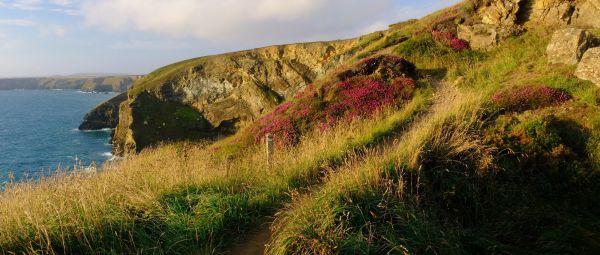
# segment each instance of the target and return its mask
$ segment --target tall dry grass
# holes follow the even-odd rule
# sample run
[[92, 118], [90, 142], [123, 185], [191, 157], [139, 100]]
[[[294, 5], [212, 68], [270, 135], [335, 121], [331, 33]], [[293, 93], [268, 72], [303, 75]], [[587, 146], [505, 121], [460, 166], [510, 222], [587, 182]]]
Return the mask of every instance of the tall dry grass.
[[[410, 128], [387, 150], [370, 151], [355, 161], [330, 175], [324, 185], [303, 196], [297, 197], [278, 213], [274, 226], [274, 236], [267, 248], [267, 254], [333, 254], [353, 252], [358, 253], [386, 253], [411, 254], [409, 248], [402, 246], [386, 246], [385, 250], [377, 250], [381, 237], [374, 234], [377, 223], [366, 219], [381, 217], [363, 207], [353, 212], [354, 206], [360, 206], [364, 197], [375, 199], [370, 203], [383, 211], [391, 212], [390, 200], [380, 200], [379, 194], [384, 197], [391, 196], [392, 201], [409, 204], [419, 197], [418, 187], [411, 187], [411, 183], [418, 185], [418, 172], [423, 161], [422, 156], [432, 150], [443, 148], [444, 157], [468, 154], [473, 155], [473, 159], [482, 167], [489, 167], [490, 161], [489, 151], [482, 151], [481, 143], [471, 133], [479, 121], [483, 99], [481, 94], [466, 92], [451, 101], [442, 100], [439, 107], [433, 106], [432, 111], [411, 124]], [[421, 239], [415, 235], [427, 233], [428, 229], [413, 229], [424, 233], [407, 233], [404, 242], [413, 237], [417, 243]], [[402, 214], [417, 217], [416, 212], [406, 211], [397, 211], [399, 218]], [[364, 219], [364, 225], [356, 225], [356, 219]], [[431, 240], [422, 240], [424, 245], [432, 245]], [[391, 223], [381, 222], [379, 226]], [[390, 239], [384, 242], [395, 242]], [[387, 217], [397, 217], [392, 214]]]
[[222, 248], [246, 229], [286, 201], [291, 191], [317, 183], [324, 174], [344, 162], [347, 156], [373, 144], [407, 125], [417, 113], [421, 112], [427, 105], [429, 94], [419, 94], [399, 110], [388, 109], [372, 119], [363, 119], [322, 132], [315, 132], [304, 137], [297, 147], [275, 150], [272, 168], [268, 170], [262, 146], [249, 147], [235, 157], [224, 156], [211, 146], [188, 143], [165, 144], [118, 162], [111, 162], [96, 170], [83, 168], [68, 169], [38, 181], [10, 184], [0, 195], [0, 251], [32, 254], [79, 253], [183, 253], [198, 251], [210, 253]]

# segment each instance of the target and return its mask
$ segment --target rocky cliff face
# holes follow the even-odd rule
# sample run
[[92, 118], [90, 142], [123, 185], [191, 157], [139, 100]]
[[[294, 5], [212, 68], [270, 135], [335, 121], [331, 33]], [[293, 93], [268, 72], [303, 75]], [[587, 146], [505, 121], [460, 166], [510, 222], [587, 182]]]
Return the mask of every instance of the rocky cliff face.
[[121, 103], [127, 100], [127, 92], [118, 95], [102, 103], [97, 106], [92, 110], [85, 115], [83, 122], [79, 125], [79, 130], [98, 130], [106, 128], [114, 128], [117, 126], [118, 122], [119, 107]]
[[[297, 92], [354, 54], [353, 50], [361, 42], [357, 40], [300, 44], [271, 47], [194, 59], [178, 63], [159, 69], [138, 81], [129, 92], [128, 100], [121, 105], [118, 125], [113, 141], [115, 154], [119, 155], [137, 152], [146, 147], [164, 141], [192, 138], [206, 138], [234, 132], [246, 123], [253, 121], [282, 101], [293, 96]], [[521, 32], [531, 24], [592, 26], [598, 27], [599, 0], [474, 0], [463, 3], [463, 11], [468, 4], [472, 4], [470, 10], [457, 19], [442, 19], [444, 24], [434, 24], [433, 28], [441, 27], [470, 42], [474, 48], [486, 49], [496, 45], [503, 39]]]
[[243, 125], [254, 120], [287, 98], [293, 97], [295, 93], [339, 64], [356, 43], [354, 40], [297, 44], [269, 47], [194, 59], [178, 63], [159, 69], [138, 81], [129, 92], [128, 100], [121, 105], [118, 125], [113, 139], [114, 153], [118, 155], [138, 152], [145, 147], [164, 141], [193, 138], [206, 138], [234, 132]]

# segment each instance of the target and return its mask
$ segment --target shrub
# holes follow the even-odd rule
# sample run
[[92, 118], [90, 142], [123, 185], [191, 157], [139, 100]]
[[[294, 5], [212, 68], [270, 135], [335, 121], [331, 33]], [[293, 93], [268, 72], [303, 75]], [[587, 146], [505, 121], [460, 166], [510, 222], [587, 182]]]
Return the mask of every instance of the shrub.
[[435, 30], [431, 32], [432, 38], [436, 41], [440, 42], [456, 51], [461, 51], [470, 49], [469, 43], [466, 41], [462, 39], [456, 38], [452, 33], [448, 32], [443, 32]]
[[375, 75], [387, 80], [403, 76], [412, 77], [416, 77], [416, 66], [402, 57], [381, 55], [378, 56], [361, 60], [352, 67], [347, 70], [339, 72], [337, 75], [338, 79], [343, 81], [356, 76]]
[[516, 111], [516, 112], [540, 108], [548, 106], [558, 105], [567, 101], [572, 98], [568, 93], [560, 89], [557, 89], [542, 85], [538, 86], [530, 85], [529, 86], [515, 87], [495, 93], [492, 97], [492, 101], [499, 107], [507, 111]]

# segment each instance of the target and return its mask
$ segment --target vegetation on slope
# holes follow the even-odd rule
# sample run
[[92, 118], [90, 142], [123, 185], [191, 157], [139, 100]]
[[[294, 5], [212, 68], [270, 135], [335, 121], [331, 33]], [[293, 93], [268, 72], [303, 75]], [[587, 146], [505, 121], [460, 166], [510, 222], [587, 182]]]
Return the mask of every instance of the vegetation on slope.
[[[549, 39], [545, 30], [533, 30], [518, 38], [512, 39], [497, 49], [483, 55], [482, 61], [456, 61], [452, 66], [445, 63], [464, 54], [448, 52], [437, 57], [426, 50], [407, 57], [419, 66], [428, 64], [433, 68], [450, 67], [445, 77], [451, 81], [458, 75], [463, 96], [449, 101], [448, 105], [456, 105], [427, 117], [424, 123], [416, 122], [403, 137], [395, 150], [354, 165], [332, 176], [322, 188], [291, 203], [277, 219], [275, 236], [270, 245], [269, 253], [278, 254], [391, 253], [406, 254], [432, 253], [436, 254], [509, 253], [596, 254], [599, 250], [599, 182], [597, 126], [595, 118], [598, 110], [598, 87], [572, 78], [572, 72], [560, 72], [571, 67], [549, 65], [541, 52]], [[502, 99], [507, 92], [506, 87], [516, 102]], [[425, 35], [414, 39], [418, 43], [431, 40]], [[551, 87], [569, 90], [573, 100], [563, 91]], [[477, 91], [473, 100], [466, 91]], [[399, 45], [397, 51], [404, 52], [408, 47]], [[439, 52], [439, 48], [433, 44], [429, 49]], [[424, 62], [420, 61], [425, 54], [431, 56]], [[533, 82], [546, 85], [531, 86]]]
[[[590, 83], [574, 79], [574, 67], [548, 64], [543, 55], [550, 33], [548, 28], [533, 29], [522, 35], [508, 40], [496, 49], [486, 52], [454, 47], [445, 40], [439, 40], [431, 23], [452, 19], [442, 12], [421, 20], [399, 25], [384, 34], [369, 35], [368, 46], [399, 30], [408, 37], [385, 46], [355, 50], [367, 55], [387, 49], [415, 64], [418, 69], [412, 98], [396, 93], [392, 104], [356, 101], [350, 92], [369, 84], [383, 99], [394, 82], [374, 72], [362, 73], [367, 78], [339, 78], [344, 69], [309, 87], [306, 91], [265, 118], [293, 118], [305, 103], [317, 102], [305, 118], [292, 120], [294, 142], [280, 142], [270, 169], [264, 159], [263, 148], [255, 141], [266, 131], [279, 131], [260, 121], [237, 135], [210, 145], [181, 142], [159, 146], [123, 161], [109, 164], [93, 174], [82, 171], [54, 176], [36, 183], [11, 184], [0, 196], [0, 251], [20, 253], [216, 253], [224, 251], [242, 235], [268, 217], [275, 217], [275, 232], [267, 250], [271, 254], [381, 254], [466, 254], [524, 253], [539, 254], [598, 254], [600, 239], [599, 145], [600, 123], [599, 114], [600, 90]], [[321, 129], [317, 125], [328, 118], [327, 109], [342, 102], [345, 110], [333, 116], [337, 124]], [[360, 106], [374, 111], [357, 116], [347, 106]], [[359, 71], [363, 61], [349, 70]], [[276, 133], [283, 139], [289, 132]]]
[[[369, 118], [357, 118], [324, 130], [306, 130], [295, 146], [281, 147], [275, 155], [272, 168], [269, 172], [259, 145], [252, 143], [238, 146], [236, 155], [221, 149], [238, 140], [234, 137], [211, 146], [205, 147], [183, 143], [163, 146], [117, 164], [106, 166], [105, 171], [91, 176], [77, 172], [68, 176], [59, 176], [44, 180], [39, 184], [16, 184], [3, 193], [1, 210], [8, 216], [0, 220], [0, 246], [6, 251], [29, 252], [106, 253], [134, 253], [142, 251], [160, 253], [188, 253], [200, 250], [208, 253], [223, 249], [243, 232], [277, 210], [294, 194], [289, 191], [305, 188], [320, 182], [320, 177], [354, 155], [360, 155], [366, 146], [376, 144], [386, 137], [406, 126], [427, 104], [429, 95], [427, 83], [423, 81], [411, 100], [406, 96], [395, 104], [373, 108]], [[15, 212], [17, 208], [27, 210], [26, 216]], [[30, 207], [38, 202], [52, 207]], [[22, 196], [32, 196], [36, 198], [24, 200]], [[392, 73], [391, 80], [402, 73]], [[68, 199], [61, 194], [71, 194]], [[29, 220], [36, 214], [35, 221]], [[299, 102], [307, 102], [300, 97]]]

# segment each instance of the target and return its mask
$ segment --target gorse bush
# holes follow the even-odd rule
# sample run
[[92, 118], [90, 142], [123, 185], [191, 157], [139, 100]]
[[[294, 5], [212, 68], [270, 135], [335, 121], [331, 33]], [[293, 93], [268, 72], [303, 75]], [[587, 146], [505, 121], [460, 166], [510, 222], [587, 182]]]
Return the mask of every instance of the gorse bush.
[[275, 143], [279, 146], [289, 146], [297, 143], [302, 134], [309, 132], [315, 128], [322, 130], [328, 129], [340, 122], [347, 123], [359, 118], [371, 116], [385, 107], [396, 105], [410, 99], [417, 86], [415, 81], [411, 78], [416, 75], [415, 66], [401, 57], [391, 56], [380, 56], [361, 60], [353, 66], [337, 73], [336, 78], [326, 82], [318, 87], [314, 85], [308, 86], [291, 101], [283, 103], [277, 107], [269, 114], [258, 120], [256, 124], [247, 131], [247, 136], [252, 137], [255, 143], [260, 143], [266, 134], [273, 134]]
[[527, 85], [529, 86], [515, 87], [497, 92], [492, 97], [492, 101], [499, 107], [507, 111], [522, 111], [560, 104], [565, 102], [571, 99], [571, 96], [565, 90], [557, 89], [542, 85], [537, 86], [535, 85]]

